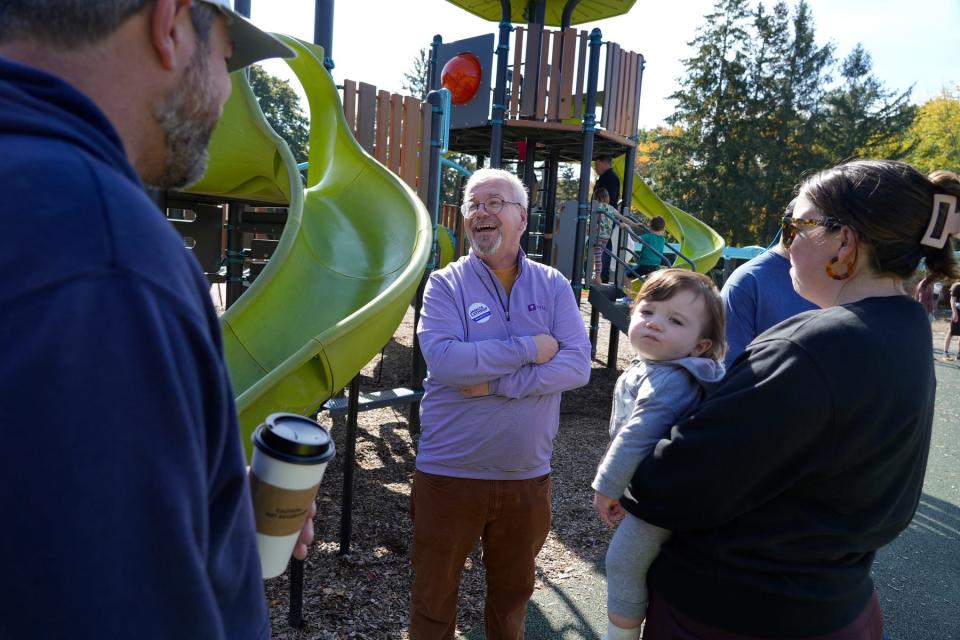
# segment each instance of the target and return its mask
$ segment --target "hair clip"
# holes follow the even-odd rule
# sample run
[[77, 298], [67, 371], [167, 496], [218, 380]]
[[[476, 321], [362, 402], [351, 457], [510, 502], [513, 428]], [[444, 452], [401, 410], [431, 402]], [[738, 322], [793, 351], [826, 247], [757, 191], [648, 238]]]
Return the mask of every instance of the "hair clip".
[[960, 213], [957, 209], [957, 197], [953, 195], [941, 194], [935, 194], [933, 200], [933, 206], [928, 227], [921, 241], [923, 245], [941, 248], [945, 245], [948, 237], [960, 233]]

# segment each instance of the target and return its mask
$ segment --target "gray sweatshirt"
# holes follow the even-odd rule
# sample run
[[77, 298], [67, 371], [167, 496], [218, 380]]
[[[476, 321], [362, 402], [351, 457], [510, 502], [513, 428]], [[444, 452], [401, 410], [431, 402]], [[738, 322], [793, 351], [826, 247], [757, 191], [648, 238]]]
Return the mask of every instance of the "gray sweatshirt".
[[724, 373], [723, 365], [706, 357], [687, 357], [676, 360], [661, 362], [651, 362], [636, 358], [616, 382], [609, 429], [611, 442], [599, 466], [592, 484], [593, 489], [609, 497], [618, 498], [623, 495], [638, 465], [654, 448], [661, 439], [668, 438], [671, 429], [678, 419], [699, 403], [703, 395], [703, 384], [720, 381]]

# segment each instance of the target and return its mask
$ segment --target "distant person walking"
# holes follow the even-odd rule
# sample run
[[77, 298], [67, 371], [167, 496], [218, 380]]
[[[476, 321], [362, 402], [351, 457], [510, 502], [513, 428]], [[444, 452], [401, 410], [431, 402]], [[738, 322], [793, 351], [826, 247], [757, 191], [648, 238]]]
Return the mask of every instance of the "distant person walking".
[[918, 284], [915, 291], [915, 298], [921, 304], [928, 315], [929, 320], [932, 322], [935, 318], [935, 313], [936, 309], [935, 302], [935, 297], [933, 291], [934, 284], [929, 276], [925, 276]]
[[[950, 289], [950, 300], [951, 318], [949, 327], [947, 331], [944, 343], [944, 356], [945, 360], [954, 360], [955, 358], [949, 354], [950, 343], [953, 336], [960, 336], [960, 281], [953, 283]], [[960, 356], [960, 337], [958, 337], [958, 356]]]

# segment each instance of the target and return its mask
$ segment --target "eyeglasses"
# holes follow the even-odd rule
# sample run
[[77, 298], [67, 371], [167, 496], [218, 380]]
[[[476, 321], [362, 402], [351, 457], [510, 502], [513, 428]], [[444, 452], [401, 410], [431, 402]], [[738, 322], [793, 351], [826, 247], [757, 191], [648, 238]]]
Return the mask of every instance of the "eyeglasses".
[[843, 225], [838, 219], [827, 217], [803, 219], [789, 216], [782, 216], [782, 226], [781, 243], [785, 248], [789, 248], [792, 244], [800, 228], [800, 227], [819, 226], [834, 230], [840, 229]]
[[522, 203], [506, 201], [500, 197], [494, 196], [482, 203], [472, 202], [462, 204], [461, 208], [461, 212], [464, 217], [468, 219], [474, 217], [479, 211], [480, 207], [483, 207], [487, 213], [494, 215], [499, 214], [502, 210], [504, 205], [511, 204], [519, 205]]

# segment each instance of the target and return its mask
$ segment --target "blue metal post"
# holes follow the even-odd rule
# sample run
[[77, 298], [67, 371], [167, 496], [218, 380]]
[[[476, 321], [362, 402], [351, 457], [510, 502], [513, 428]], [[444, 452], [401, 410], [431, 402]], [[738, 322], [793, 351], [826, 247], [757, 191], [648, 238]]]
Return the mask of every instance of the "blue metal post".
[[315, 19], [314, 42], [322, 46], [324, 50], [324, 66], [329, 71], [334, 68], [334, 64], [332, 56], [332, 47], [334, 16], [334, 0], [316, 0], [315, 5]]
[[561, 30], [565, 30], [571, 26], [572, 16], [573, 11], [581, 0], [567, 0], [563, 10], [561, 24]]
[[[416, 389], [421, 387], [427, 370], [417, 335], [417, 328], [419, 323], [425, 285], [431, 271], [437, 267], [439, 252], [436, 239], [440, 205], [441, 157], [447, 143], [446, 139], [449, 134], [449, 112], [450, 108], [449, 91], [444, 89], [429, 92], [427, 102], [431, 108], [431, 130], [427, 200], [427, 207], [431, 217], [433, 233], [433, 248], [430, 259], [423, 277], [415, 295], [414, 314], [412, 368], [412, 387]], [[412, 403], [409, 415], [409, 428], [412, 433], [418, 433], [420, 428], [419, 413], [419, 403]], [[437, 46], [439, 36], [433, 41]]]
[[245, 17], [249, 19], [251, 14], [251, 0], [234, 0], [234, 8], [236, 12]]
[[442, 43], [442, 38], [439, 34], [434, 36], [432, 41], [428, 67], [428, 92], [440, 88], [440, 71], [437, 60], [439, 47]]
[[549, 155], [545, 170], [544, 184], [542, 188], [546, 190], [544, 235], [542, 241], [542, 263], [552, 265], [553, 243], [553, 235], [555, 228], [555, 216], [557, 183], [559, 167], [559, 151], [553, 149]]
[[503, 130], [504, 114], [506, 110], [506, 83], [510, 33], [513, 29], [511, 22], [511, 7], [510, 0], [500, 0], [502, 17], [500, 22], [499, 41], [497, 48], [497, 60], [496, 83], [491, 123], [492, 127], [491, 131], [490, 164], [491, 168], [500, 168], [502, 164]]
[[583, 139], [578, 204], [578, 213], [572, 270], [572, 286], [578, 305], [583, 284], [583, 269], [584, 241], [589, 220], [591, 204], [589, 190], [596, 120], [595, 114], [601, 41], [601, 31], [596, 28], [591, 31], [589, 39], [590, 50], [588, 72], [588, 86], [582, 123]]

